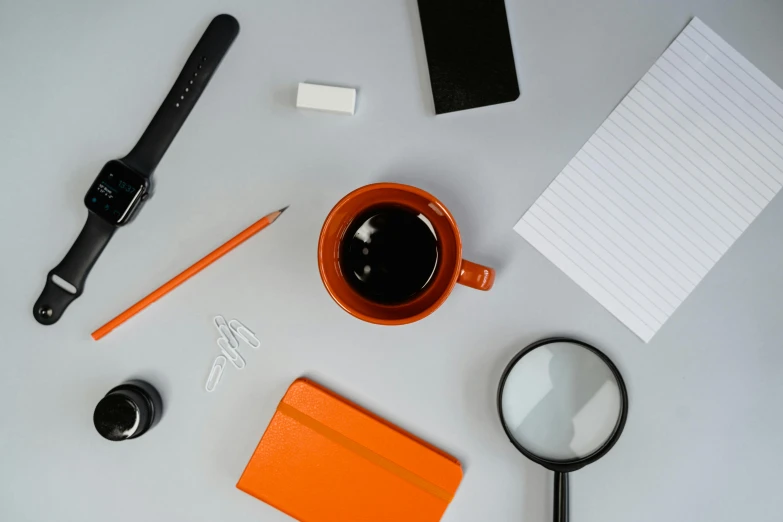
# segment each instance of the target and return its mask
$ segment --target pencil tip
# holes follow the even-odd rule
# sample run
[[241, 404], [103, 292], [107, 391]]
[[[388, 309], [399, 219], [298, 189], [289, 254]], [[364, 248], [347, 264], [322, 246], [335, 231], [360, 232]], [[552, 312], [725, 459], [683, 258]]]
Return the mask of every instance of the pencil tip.
[[277, 218], [279, 218], [282, 213], [289, 207], [287, 206], [285, 207], [272, 213], [267, 216], [268, 219], [270, 224], [274, 222]]

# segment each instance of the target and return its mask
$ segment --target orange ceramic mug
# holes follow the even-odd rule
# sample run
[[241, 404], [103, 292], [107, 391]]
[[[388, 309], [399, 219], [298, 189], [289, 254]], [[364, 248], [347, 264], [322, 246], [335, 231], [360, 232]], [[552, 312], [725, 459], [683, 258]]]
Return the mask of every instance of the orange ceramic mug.
[[[327, 290], [336, 303], [349, 313], [360, 319], [373, 323], [387, 325], [400, 325], [415, 322], [434, 312], [448, 297], [456, 283], [480, 290], [489, 290], [494, 283], [495, 273], [493, 269], [462, 259], [462, 247], [460, 233], [453, 216], [441, 202], [426, 191], [407, 185], [392, 183], [378, 183], [359, 188], [346, 196], [332, 209], [325, 221], [320, 235], [318, 247], [318, 261], [321, 277]], [[346, 281], [340, 266], [341, 245], [347, 231], [354, 219], [369, 209], [381, 205], [399, 205], [424, 216], [431, 224], [437, 238], [438, 259], [434, 274], [424, 288], [409, 300], [399, 304], [389, 305], [374, 302], [362, 296]]]

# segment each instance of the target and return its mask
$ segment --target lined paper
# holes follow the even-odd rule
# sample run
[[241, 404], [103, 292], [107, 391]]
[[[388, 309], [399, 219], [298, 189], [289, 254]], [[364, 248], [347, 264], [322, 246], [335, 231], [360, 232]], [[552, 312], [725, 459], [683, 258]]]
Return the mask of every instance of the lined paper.
[[516, 231], [647, 343], [715, 264], [779, 191], [783, 182], [783, 91], [697, 18], [693, 19], [515, 226]]

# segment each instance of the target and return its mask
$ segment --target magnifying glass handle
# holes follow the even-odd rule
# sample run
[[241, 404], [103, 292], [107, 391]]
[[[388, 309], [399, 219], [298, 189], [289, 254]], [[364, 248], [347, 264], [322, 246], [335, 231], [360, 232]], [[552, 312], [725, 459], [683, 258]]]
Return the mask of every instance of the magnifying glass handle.
[[554, 499], [553, 518], [554, 522], [569, 522], [569, 482], [568, 473], [555, 472], [554, 479]]

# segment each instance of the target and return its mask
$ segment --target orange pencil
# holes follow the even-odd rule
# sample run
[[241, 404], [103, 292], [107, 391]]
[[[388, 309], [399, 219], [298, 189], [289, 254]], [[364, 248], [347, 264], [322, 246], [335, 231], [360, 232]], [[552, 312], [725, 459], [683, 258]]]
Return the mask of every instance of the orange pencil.
[[119, 326], [202, 270], [275, 221], [287, 207], [265, 216], [201, 259], [172, 279], [148, 295], [119, 315], [92, 333], [93, 339], [97, 341]]

